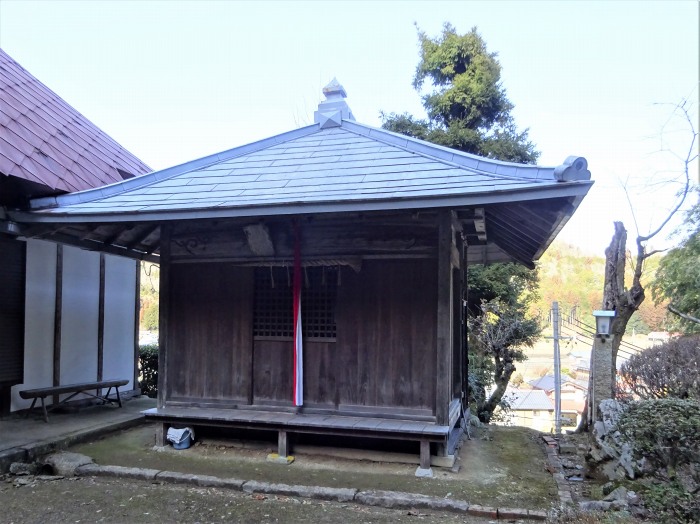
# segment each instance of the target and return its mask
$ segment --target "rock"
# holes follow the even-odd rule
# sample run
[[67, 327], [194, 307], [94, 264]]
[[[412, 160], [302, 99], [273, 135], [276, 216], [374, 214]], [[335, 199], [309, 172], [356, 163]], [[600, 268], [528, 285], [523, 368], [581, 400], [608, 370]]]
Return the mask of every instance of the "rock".
[[59, 475], [39, 475], [35, 477], [38, 480], [51, 482], [49, 481], [55, 481], [64, 479], [66, 477]]
[[18, 462], [10, 464], [10, 473], [14, 475], [20, 476], [27, 475], [33, 475], [38, 472], [39, 468], [36, 464], [30, 464]]
[[570, 460], [565, 459], [561, 461], [563, 468], [568, 469], [576, 469], [577, 467], [577, 465]]
[[628, 508], [628, 504], [626, 500], [615, 500], [611, 502], [611, 510], [620, 511], [629, 509]]
[[619, 486], [608, 494], [604, 499], [606, 501], [623, 501], [627, 503], [628, 490], [623, 486]]
[[583, 501], [579, 502], [579, 508], [583, 511], [593, 512], [598, 511], [607, 511], [611, 509], [612, 503], [607, 501], [602, 501], [595, 500], [591, 501]]
[[476, 415], [471, 415], [469, 418], [469, 424], [472, 426], [477, 427], [481, 427], [484, 425], [483, 424]]
[[74, 476], [76, 468], [93, 463], [93, 460], [88, 456], [76, 453], [68, 452], [58, 452], [44, 457], [43, 464], [50, 466], [54, 474], [69, 477]]
[[631, 447], [627, 442], [623, 441], [621, 434], [616, 428], [620, 418], [627, 408], [624, 404], [611, 399], [601, 401], [599, 410], [600, 420], [595, 422], [592, 433], [592, 445], [586, 457], [589, 476], [596, 478], [602, 478], [610, 480], [621, 480], [625, 478], [634, 479], [641, 475], [645, 462], [634, 460]]
[[696, 493], [700, 488], [700, 462], [698, 463], [683, 464], [676, 469], [676, 478], [687, 493]]
[[560, 454], [575, 454], [577, 449], [576, 446], [570, 443], [563, 442], [559, 442], [559, 450]]
[[13, 484], [15, 487], [24, 486], [31, 486], [35, 485], [35, 481], [34, 477], [30, 476], [24, 476], [14, 479]]

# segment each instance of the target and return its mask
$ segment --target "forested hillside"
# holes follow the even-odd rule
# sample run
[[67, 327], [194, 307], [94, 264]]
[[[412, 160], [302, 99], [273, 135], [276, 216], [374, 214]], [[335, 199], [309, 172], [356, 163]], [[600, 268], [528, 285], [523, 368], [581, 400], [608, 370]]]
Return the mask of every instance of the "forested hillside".
[[[553, 301], [558, 301], [562, 314], [569, 314], [574, 307], [580, 319], [588, 323], [593, 323], [592, 311], [601, 308], [605, 263], [604, 254], [592, 256], [569, 244], [555, 241], [539, 261], [538, 266], [540, 285], [540, 297], [536, 304], [537, 314], [547, 315]], [[628, 332], [645, 333], [652, 331], [662, 331], [667, 329], [665, 304], [655, 305], [650, 294], [633, 317], [628, 327]], [[645, 286], [653, 279], [660, 257], [648, 259], [641, 280]]]
[[156, 331], [158, 328], [158, 323], [159, 309], [158, 305], [159, 297], [159, 266], [149, 262], [141, 262], [140, 289], [140, 330], [145, 330]]

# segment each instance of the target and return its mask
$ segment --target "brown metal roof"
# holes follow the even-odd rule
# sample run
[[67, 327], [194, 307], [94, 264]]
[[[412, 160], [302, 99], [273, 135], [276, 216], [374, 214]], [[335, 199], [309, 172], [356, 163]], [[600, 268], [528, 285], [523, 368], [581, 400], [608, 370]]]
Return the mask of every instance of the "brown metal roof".
[[121, 146], [18, 64], [0, 48], [0, 175], [15, 177], [42, 185], [58, 192], [71, 192], [99, 187], [152, 171], [148, 166]]

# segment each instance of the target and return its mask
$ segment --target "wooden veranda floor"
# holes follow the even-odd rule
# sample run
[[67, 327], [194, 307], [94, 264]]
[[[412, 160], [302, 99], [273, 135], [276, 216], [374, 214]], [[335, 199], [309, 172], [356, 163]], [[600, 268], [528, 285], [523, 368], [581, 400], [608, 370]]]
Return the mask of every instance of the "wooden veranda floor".
[[165, 435], [168, 426], [173, 425], [223, 427], [278, 431], [278, 455], [285, 458], [289, 452], [287, 435], [296, 433], [377, 438], [395, 440], [415, 441], [420, 443], [420, 468], [430, 468], [430, 443], [441, 444], [444, 451], [447, 447], [451, 427], [412, 420], [326, 415], [235, 409], [180, 407], [153, 408], [143, 412], [147, 419], [163, 423], [160, 431], [159, 444], [165, 446]]

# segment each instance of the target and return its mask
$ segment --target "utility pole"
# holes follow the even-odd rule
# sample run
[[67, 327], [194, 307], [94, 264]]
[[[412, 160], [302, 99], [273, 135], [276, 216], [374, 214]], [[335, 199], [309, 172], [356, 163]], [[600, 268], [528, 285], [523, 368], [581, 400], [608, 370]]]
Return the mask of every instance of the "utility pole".
[[559, 328], [559, 311], [558, 302], [554, 301], [552, 305], [553, 323], [553, 332], [554, 356], [554, 371], [555, 393], [555, 434], [557, 435], [561, 434], [561, 371], [560, 352], [559, 341], [560, 337]]
[[555, 393], [555, 434], [561, 435], [561, 371], [560, 350], [559, 341], [565, 339], [570, 339], [574, 337], [562, 337], [560, 334], [560, 324], [559, 307], [558, 302], [554, 301], [551, 309], [553, 333], [552, 337], [544, 337], [553, 339], [554, 347], [554, 371]]

